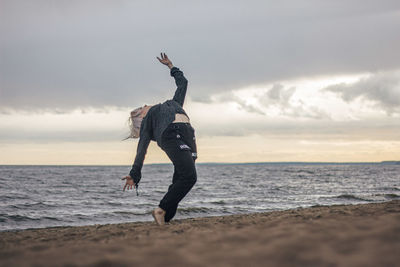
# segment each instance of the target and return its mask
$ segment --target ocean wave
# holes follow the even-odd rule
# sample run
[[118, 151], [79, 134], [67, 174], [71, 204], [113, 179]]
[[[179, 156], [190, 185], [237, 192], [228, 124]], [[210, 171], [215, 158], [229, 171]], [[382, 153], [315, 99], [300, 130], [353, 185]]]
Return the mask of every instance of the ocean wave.
[[148, 210], [150, 211], [143, 212], [139, 212], [123, 211], [116, 211], [111, 213], [111, 214], [122, 215], [137, 215], [135, 216], [140, 215], [151, 215], [152, 211], [153, 210]]
[[340, 195], [333, 198], [342, 199], [348, 200], [365, 201], [373, 201], [373, 200], [365, 198], [365, 197], [358, 196], [350, 194], [344, 194]]
[[13, 194], [11, 195], [4, 195], [0, 196], [0, 200], [1, 202], [5, 202], [10, 200], [23, 199], [29, 199], [27, 195], [17, 194]]
[[379, 189], [386, 191], [400, 191], [400, 188], [396, 187], [382, 187]]
[[13, 215], [1, 214], [0, 216], [0, 220], [4, 222], [9, 221], [19, 222], [28, 221], [38, 221], [41, 219], [39, 218], [35, 218], [27, 216], [19, 215]]
[[392, 193], [389, 193], [385, 194], [376, 194], [373, 196], [383, 197], [387, 199], [395, 199], [400, 198], [400, 195], [399, 195]]
[[226, 201], [222, 200], [218, 200], [214, 201], [209, 202], [212, 204], [223, 205], [227, 204]]
[[365, 201], [369, 202], [378, 201], [391, 200], [400, 198], [400, 195], [395, 194], [391, 193], [384, 193], [380, 194], [375, 194], [359, 196], [359, 195], [348, 194], [344, 194], [334, 197], [338, 199], [352, 200], [361, 201]]
[[151, 215], [151, 214], [151, 210], [146, 211], [110, 211], [93, 213], [89, 214], [79, 213], [66, 216], [64, 216], [62, 220], [76, 223], [81, 222], [89, 222], [106, 220], [111, 219], [121, 219], [125, 218], [125, 219], [129, 218], [146, 216]]
[[0, 222], [10, 222], [8, 221], [15, 222], [27, 222], [31, 221], [37, 222], [43, 220], [57, 221], [61, 221], [59, 218], [46, 216], [42, 217], [33, 217], [21, 215], [16, 215], [0, 214]]
[[43, 202], [36, 202], [34, 203], [27, 203], [19, 204], [9, 205], [13, 208], [16, 209], [25, 209], [29, 208], [40, 209], [47, 209], [51, 207], [58, 207], [55, 205], [47, 204]]
[[204, 207], [191, 207], [187, 208], [178, 208], [177, 212], [181, 214], [185, 214], [198, 213], [207, 213], [211, 211], [212, 209]]
[[106, 203], [103, 203], [103, 205], [107, 206], [107, 205], [115, 207], [123, 206], [124, 204], [120, 202], [110, 202], [110, 201]]

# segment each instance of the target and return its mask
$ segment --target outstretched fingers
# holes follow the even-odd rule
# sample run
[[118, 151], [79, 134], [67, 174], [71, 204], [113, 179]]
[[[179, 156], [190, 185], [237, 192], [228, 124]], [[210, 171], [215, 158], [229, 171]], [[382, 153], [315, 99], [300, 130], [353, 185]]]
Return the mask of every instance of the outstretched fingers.
[[133, 180], [130, 176], [126, 176], [121, 179], [122, 180], [126, 180], [126, 182], [123, 188], [123, 191], [128, 190], [133, 190], [131, 189], [136, 188], [136, 185]]
[[129, 186], [128, 181], [129, 177], [127, 176], [124, 177], [120, 180], [126, 180], [125, 186], [123, 187], [123, 191], [125, 191], [126, 187], [127, 189], [127, 186], [129, 191]]
[[161, 61], [162, 60], [168, 60], [168, 56], [164, 53], [160, 53], [161, 58], [159, 57], [156, 58]]

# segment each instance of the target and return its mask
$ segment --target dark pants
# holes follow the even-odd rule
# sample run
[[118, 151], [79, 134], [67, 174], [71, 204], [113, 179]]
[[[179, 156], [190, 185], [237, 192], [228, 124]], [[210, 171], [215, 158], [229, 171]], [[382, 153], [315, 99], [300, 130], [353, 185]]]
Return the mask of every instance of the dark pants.
[[162, 138], [161, 147], [166, 153], [174, 165], [174, 171], [172, 183], [169, 187], [168, 191], [160, 202], [159, 207], [166, 211], [165, 220], [167, 223], [175, 216], [179, 202], [182, 200], [191, 189], [196, 182], [197, 178], [195, 163], [195, 159], [197, 158], [197, 154], [194, 132], [194, 130], [189, 123], [171, 123], [163, 133]]

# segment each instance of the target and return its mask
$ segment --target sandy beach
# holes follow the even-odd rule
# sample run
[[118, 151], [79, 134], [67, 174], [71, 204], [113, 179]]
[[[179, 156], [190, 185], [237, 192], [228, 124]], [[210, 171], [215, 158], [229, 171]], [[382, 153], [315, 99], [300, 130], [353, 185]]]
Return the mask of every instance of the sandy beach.
[[253, 214], [177, 220], [168, 225], [161, 227], [149, 222], [86, 226], [80, 227], [61, 227], [0, 233], [0, 266], [7, 266], [400, 266], [400, 199], [389, 202], [358, 205], [319, 207]]

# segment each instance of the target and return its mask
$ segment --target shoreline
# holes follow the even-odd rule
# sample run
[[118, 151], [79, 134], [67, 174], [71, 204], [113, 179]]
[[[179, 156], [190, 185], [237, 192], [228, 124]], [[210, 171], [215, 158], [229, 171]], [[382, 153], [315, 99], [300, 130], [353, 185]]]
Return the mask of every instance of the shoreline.
[[[199, 216], [187, 218], [173, 219], [171, 225], [175, 222], [190, 220], [195, 220], [202, 219], [206, 220], [218, 217], [219, 218], [229, 217], [234, 216], [251, 216], [259, 214], [267, 214], [281, 212], [299, 211], [301, 210], [317, 208], [335, 207], [350, 206], [366, 205], [375, 204], [386, 203], [394, 201], [400, 201], [395, 199], [391, 200], [376, 202], [365, 203], [359, 204], [343, 204], [321, 205], [315, 205], [307, 207], [298, 207], [286, 209], [257, 212], [222, 215]], [[36, 231], [41, 230], [64, 229], [69, 228], [94, 227], [100, 227], [117, 225], [120, 226], [128, 224], [130, 225], [141, 224], [153, 224], [154, 220], [151, 215], [151, 212], [148, 213], [149, 219], [147, 220], [137, 221], [114, 223], [97, 223], [93, 224], [73, 225], [61, 225], [41, 227], [35, 228], [13, 229], [0, 230], [0, 234], [7, 232], [13, 232]], [[165, 225], [170, 225], [169, 223]]]
[[142, 222], [81, 226], [62, 226], [21, 230], [8, 230], [0, 232], [0, 266], [61, 266], [65, 265], [80, 266], [145, 266], [261, 266], [270, 265], [289, 266], [297, 265], [320, 266], [344, 265], [359, 266], [388, 266], [400, 264], [400, 200], [393, 200], [388, 202], [348, 205], [318, 206], [260, 213], [202, 217], [176, 220], [163, 227], [159, 227], [153, 222]]

